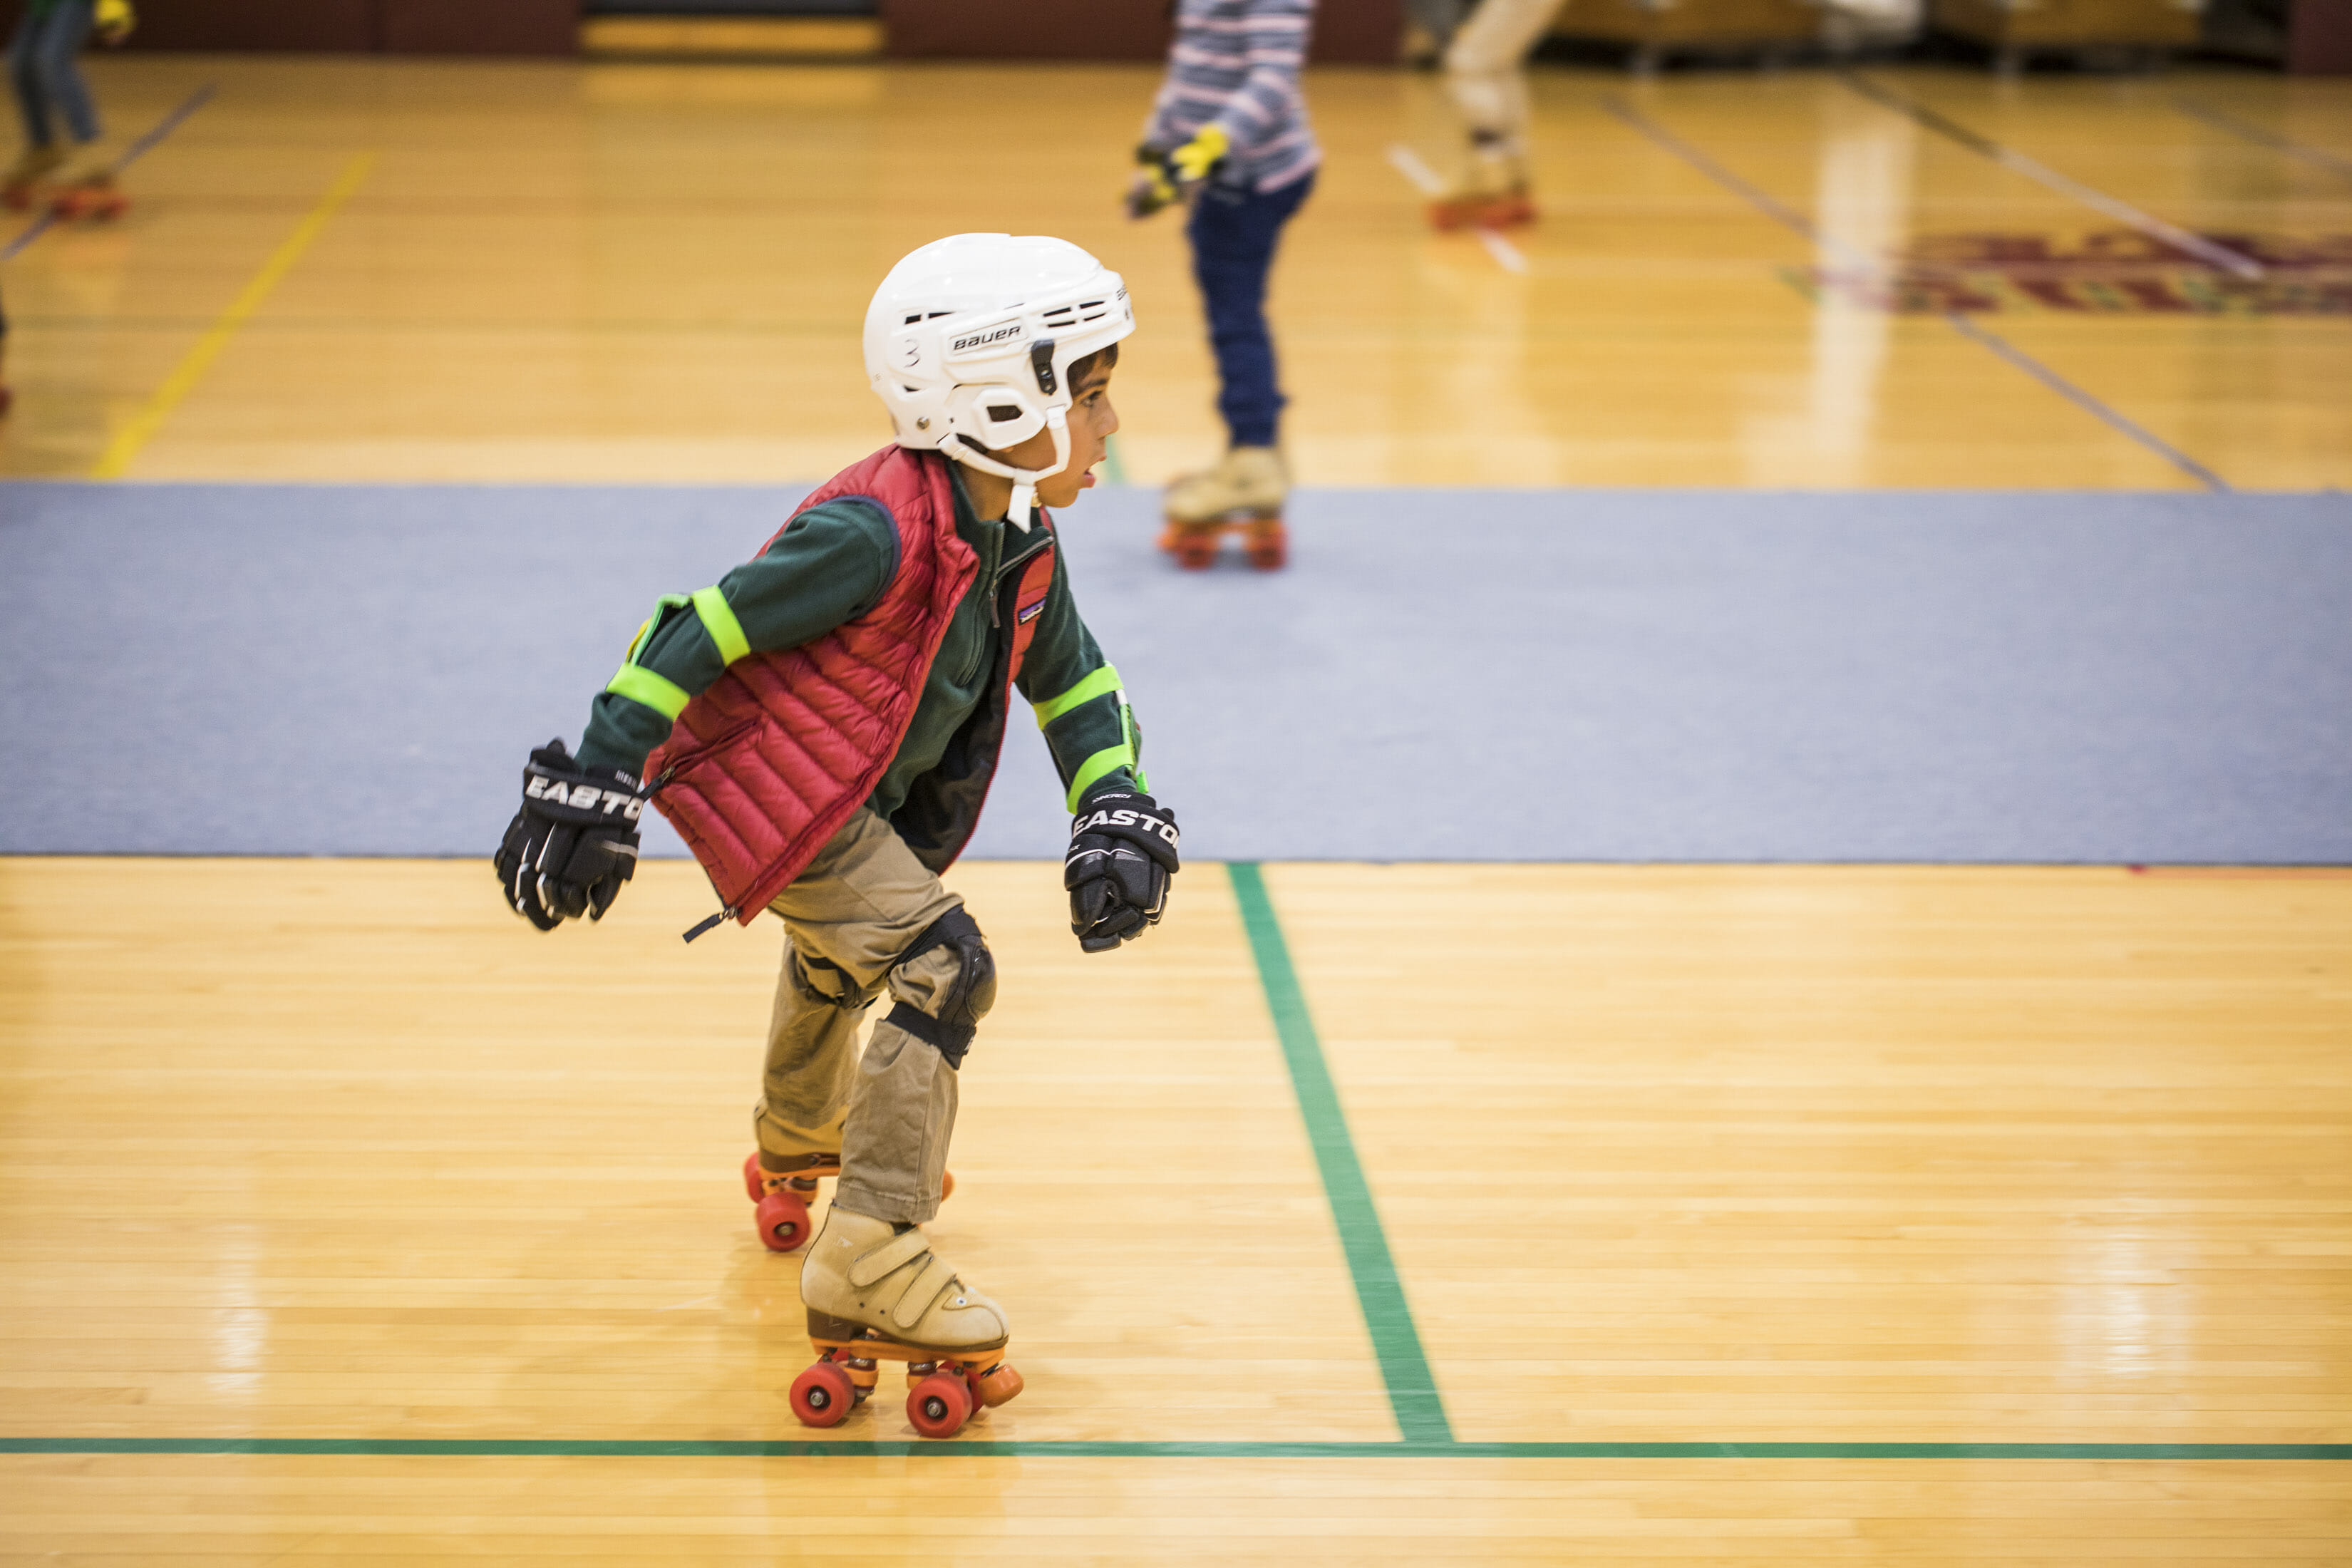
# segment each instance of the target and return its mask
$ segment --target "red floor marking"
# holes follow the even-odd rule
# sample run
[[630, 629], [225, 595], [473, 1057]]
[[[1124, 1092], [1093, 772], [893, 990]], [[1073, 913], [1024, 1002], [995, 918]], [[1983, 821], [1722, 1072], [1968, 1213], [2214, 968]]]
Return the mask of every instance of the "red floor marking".
[[2352, 235], [2296, 237], [2232, 234], [2212, 237], [2259, 259], [2263, 270], [2258, 279], [2239, 278], [2199, 265], [2130, 230], [2092, 232], [2072, 247], [2042, 235], [1979, 233], [1920, 236], [1880, 267], [1828, 266], [1807, 269], [1811, 285], [1863, 305], [1901, 314], [1988, 313], [2021, 309], [2106, 315], [2352, 316]]

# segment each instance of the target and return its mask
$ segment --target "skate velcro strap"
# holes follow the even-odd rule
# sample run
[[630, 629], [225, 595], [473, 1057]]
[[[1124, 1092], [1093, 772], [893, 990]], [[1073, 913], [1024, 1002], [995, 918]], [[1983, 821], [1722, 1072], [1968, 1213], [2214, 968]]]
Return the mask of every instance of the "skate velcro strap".
[[846, 1272], [851, 1284], [862, 1289], [868, 1288], [912, 1260], [928, 1253], [929, 1249], [929, 1240], [918, 1226], [898, 1234], [855, 1260]]
[[939, 1050], [950, 1068], [958, 1069], [976, 1033], [976, 1025], [951, 1026], [925, 1013], [908, 1002], [899, 1000], [884, 1020]]
[[956, 1278], [953, 1269], [934, 1255], [929, 1257], [925, 1266], [891, 1310], [892, 1321], [903, 1331], [912, 1330], [941, 1295], [954, 1285]]

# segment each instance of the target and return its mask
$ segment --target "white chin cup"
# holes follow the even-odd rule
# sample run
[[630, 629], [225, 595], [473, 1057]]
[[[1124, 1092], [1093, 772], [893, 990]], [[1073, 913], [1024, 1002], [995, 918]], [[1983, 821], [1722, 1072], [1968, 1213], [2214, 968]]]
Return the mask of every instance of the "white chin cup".
[[1029, 514], [1034, 504], [1034, 485], [1066, 469], [1072, 458], [1072, 445], [1066, 423], [1066, 409], [1055, 404], [1044, 410], [1044, 425], [1053, 433], [1055, 457], [1052, 468], [1024, 469], [1002, 461], [998, 457], [953, 437], [938, 448], [952, 459], [985, 472], [1013, 479], [1015, 487], [1008, 509], [1008, 519], [1025, 530], [1029, 525]]
[[1045, 413], [1037, 395], [1003, 382], [982, 382], [958, 385], [948, 395], [947, 408], [952, 428], [992, 450], [1003, 450], [1030, 439], [1045, 426]]

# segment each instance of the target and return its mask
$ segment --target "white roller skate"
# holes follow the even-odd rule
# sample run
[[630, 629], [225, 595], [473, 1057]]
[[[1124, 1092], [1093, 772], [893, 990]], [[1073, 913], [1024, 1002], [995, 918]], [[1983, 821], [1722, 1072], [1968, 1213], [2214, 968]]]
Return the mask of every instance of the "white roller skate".
[[1466, 174], [1456, 190], [1431, 203], [1429, 217], [1435, 229], [1448, 232], [1470, 227], [1496, 228], [1533, 222], [1537, 216], [1525, 159], [1516, 153], [1496, 151], [1474, 142]]
[[877, 1386], [879, 1360], [905, 1362], [910, 1388], [906, 1407], [909, 1422], [925, 1437], [951, 1437], [978, 1408], [1002, 1405], [1022, 1392], [1023, 1379], [1004, 1359], [1010, 1321], [1000, 1304], [963, 1285], [951, 1267], [935, 1254], [923, 1229], [852, 1213], [834, 1205], [803, 1266], [801, 1290], [817, 1362], [796, 1378], [789, 1393], [793, 1413], [805, 1425], [827, 1428], [840, 1423]]
[[1241, 533], [1250, 563], [1263, 571], [1279, 568], [1286, 562], [1286, 535], [1283, 516], [1289, 483], [1280, 454], [1272, 447], [1235, 447], [1214, 468], [1181, 477], [1170, 486], [1165, 496], [1166, 527], [1159, 543], [1186, 569], [1203, 569], [1214, 563], [1223, 534], [1230, 530]]
[[48, 209], [58, 220], [70, 221], [88, 219], [110, 221], [123, 216], [130, 203], [117, 184], [113, 168], [100, 162], [90, 162], [60, 182], [47, 197]]

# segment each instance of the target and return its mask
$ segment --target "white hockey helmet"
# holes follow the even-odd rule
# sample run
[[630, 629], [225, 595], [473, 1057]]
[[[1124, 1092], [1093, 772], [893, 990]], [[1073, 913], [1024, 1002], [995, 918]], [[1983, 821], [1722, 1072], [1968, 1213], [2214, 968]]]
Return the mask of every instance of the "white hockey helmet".
[[[890, 412], [899, 446], [940, 452], [957, 461], [1015, 481], [1010, 517], [1025, 528], [1036, 482], [1066, 468], [1072, 456], [1066, 416], [1072, 402], [1068, 365], [1122, 340], [1135, 330], [1132, 310], [1122, 279], [1073, 243], [1051, 237], [965, 233], [926, 244], [899, 261], [879, 285], [865, 320], [864, 353], [871, 384]], [[1023, 470], [991, 455], [1033, 437], [1043, 428], [1053, 431], [1055, 455], [1052, 467]]]

